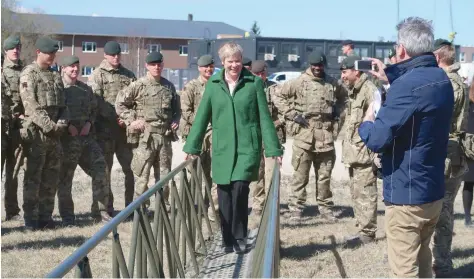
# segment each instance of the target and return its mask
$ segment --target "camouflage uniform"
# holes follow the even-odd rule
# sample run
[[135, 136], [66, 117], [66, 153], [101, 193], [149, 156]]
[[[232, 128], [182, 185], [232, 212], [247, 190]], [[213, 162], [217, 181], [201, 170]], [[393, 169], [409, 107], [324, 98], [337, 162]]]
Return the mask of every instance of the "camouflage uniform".
[[23, 208], [26, 227], [46, 226], [51, 220], [59, 178], [60, 164], [63, 151], [60, 142], [60, 135], [62, 131], [57, 127], [60, 122], [66, 128], [68, 116], [68, 110], [65, 104], [64, 87], [59, 73], [49, 69], [42, 70], [35, 62], [26, 67], [20, 74], [20, 95], [25, 111], [25, 120], [21, 133], [27, 160], [25, 168], [23, 191]]
[[[183, 140], [185, 140], [191, 128], [205, 88], [206, 80], [205, 82], [201, 76], [192, 80], [187, 83], [182, 92], [180, 97], [181, 103], [181, 114], [180, 127]], [[201, 160], [203, 171], [207, 181], [212, 184], [211, 193], [214, 205], [216, 210], [218, 209], [217, 190], [217, 185], [212, 181], [211, 172], [212, 137], [212, 129], [210, 123], [203, 141], [203, 145], [201, 157]], [[205, 203], [209, 204], [207, 196], [205, 194]], [[209, 215], [212, 216], [212, 212], [209, 210]]]
[[460, 135], [467, 130], [468, 113], [469, 109], [468, 90], [458, 73], [460, 67], [460, 63], [456, 63], [446, 69], [447, 74], [451, 81], [454, 91], [454, 105], [450, 135], [448, 146], [448, 154], [445, 163], [445, 181], [446, 189], [441, 212], [435, 230], [433, 240], [433, 268], [436, 274], [442, 274], [450, 272], [453, 268], [451, 252], [451, 248], [453, 232], [454, 218], [453, 208], [455, 199], [464, 175], [468, 171], [467, 161], [461, 149], [459, 139]]
[[374, 99], [374, 94], [379, 91], [376, 86], [369, 80], [367, 74], [362, 73], [359, 79], [349, 93], [349, 106], [346, 117], [347, 121], [346, 126], [345, 137], [342, 146], [342, 162], [349, 168], [350, 185], [354, 214], [361, 234], [374, 239], [377, 227], [377, 190], [376, 177], [371, 166], [375, 155], [365, 145], [362, 141], [358, 133], [358, 129], [363, 120], [368, 107]]
[[118, 118], [115, 109], [115, 103], [118, 93], [136, 80], [135, 75], [129, 70], [120, 65], [116, 70], [104, 59], [96, 70], [95, 69], [89, 80], [89, 84], [98, 99], [98, 112], [95, 124], [96, 135], [97, 141], [103, 152], [107, 167], [107, 182], [109, 189], [108, 209], [110, 214], [114, 211], [113, 204], [114, 200], [111, 185], [111, 175], [113, 162], [115, 153], [125, 175], [125, 206], [132, 202], [133, 198], [134, 184], [134, 177], [131, 169], [132, 153], [132, 146], [127, 143], [127, 138], [126, 129], [120, 127], [117, 122]]
[[[20, 210], [18, 203], [17, 193], [18, 189], [18, 181], [16, 177], [14, 179], [13, 175], [16, 162], [15, 154], [19, 151], [20, 143], [19, 127], [21, 124], [21, 119], [14, 117], [9, 121], [8, 130], [8, 136], [4, 139], [9, 143], [5, 153], [5, 193], [4, 202], [7, 219], [19, 214]], [[24, 110], [21, 101], [19, 90], [19, 79], [23, 64], [20, 60], [16, 64], [7, 58], [6, 57], [3, 66], [2, 78], [7, 89], [7, 97], [11, 106], [8, 110], [13, 115], [19, 116], [24, 114]]]
[[[134, 120], [143, 119], [146, 123], [144, 133], [129, 130], [130, 135], [129, 140], [134, 143], [138, 143], [138, 147], [134, 149], [131, 167], [137, 178], [135, 190], [135, 197], [142, 195], [147, 190], [151, 166], [155, 168], [155, 180], [159, 181], [160, 177], [164, 177], [171, 171], [172, 159], [172, 137], [170, 134], [170, 128], [172, 121], [178, 123], [180, 115], [175, 88], [173, 84], [165, 78], [161, 78], [158, 82], [148, 75], [134, 82], [127, 88], [119, 93], [115, 104], [117, 113], [125, 122], [128, 127]], [[168, 199], [169, 187], [165, 188], [164, 198]], [[156, 170], [160, 170], [158, 174]]]
[[[257, 182], [252, 182], [253, 186], [253, 210], [257, 212], [263, 210], [266, 197], [272, 178], [275, 159], [273, 158], [265, 158], [263, 151], [262, 153], [259, 171], [259, 176]], [[268, 106], [273, 121], [274, 121], [281, 146], [286, 142], [286, 132], [284, 118], [279, 112], [273, 101], [275, 95], [281, 90], [281, 86], [267, 79], [264, 83]]]
[[[68, 134], [62, 136], [61, 139], [64, 155], [62, 161], [58, 191], [58, 206], [60, 214], [64, 222], [74, 222], [74, 204], [72, 196], [72, 185], [75, 170], [78, 164], [84, 171], [92, 177], [92, 184], [93, 202], [91, 210], [93, 215], [97, 218], [103, 212], [107, 211], [108, 201], [107, 169], [104, 157], [100, 148], [93, 136], [91, 127], [89, 134], [85, 136], [72, 136]], [[90, 87], [81, 81], [77, 81], [72, 85], [65, 84], [65, 96], [70, 116], [69, 124], [75, 127], [80, 134], [82, 127], [88, 122], [94, 123], [96, 117], [97, 107], [97, 101]]]
[[4, 76], [2, 71], [1, 82], [1, 101], [2, 109], [1, 114], [2, 112], [1, 125], [1, 171], [3, 174], [3, 170], [6, 159], [6, 154], [9, 147], [9, 128], [11, 124], [12, 115], [11, 112], [11, 100], [9, 96], [8, 90]]
[[[301, 76], [284, 84], [280, 96], [276, 95], [275, 104], [287, 120], [287, 133], [294, 136], [292, 157], [291, 162], [294, 169], [292, 188], [292, 193], [290, 197], [289, 206], [292, 211], [301, 212], [307, 196], [306, 189], [309, 179], [310, 168], [313, 165], [316, 176], [316, 192], [317, 202], [323, 215], [328, 215], [332, 206], [330, 184], [331, 173], [334, 166], [335, 156], [334, 140], [339, 132], [337, 117], [338, 112], [343, 111], [345, 99], [345, 91], [340, 85], [337, 80], [326, 74], [324, 78], [315, 77], [309, 67]], [[310, 125], [306, 129], [294, 121], [295, 117], [301, 113]]]

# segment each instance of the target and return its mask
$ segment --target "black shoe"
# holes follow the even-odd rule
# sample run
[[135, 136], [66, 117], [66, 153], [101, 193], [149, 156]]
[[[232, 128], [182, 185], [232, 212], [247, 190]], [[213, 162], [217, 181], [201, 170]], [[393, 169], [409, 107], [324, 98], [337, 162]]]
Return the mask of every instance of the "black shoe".
[[357, 235], [353, 235], [345, 237], [344, 238], [344, 246], [348, 248], [353, 248], [370, 243], [375, 242], [375, 237], [371, 237], [366, 235], [360, 234], [355, 234]]
[[30, 231], [34, 231], [38, 229], [38, 221], [36, 220], [29, 220], [25, 219], [24, 222], [24, 224], [25, 230]]
[[47, 220], [38, 220], [38, 229], [44, 230], [51, 229], [55, 229], [56, 227], [56, 226], [55, 222], [51, 219]]
[[474, 224], [471, 219], [471, 216], [466, 216], [465, 221], [465, 227], [470, 228], [474, 228]]
[[236, 244], [234, 244], [233, 249], [234, 247], [234, 252], [237, 254], [242, 254], [248, 251], [246, 246], [247, 242], [246, 239], [242, 239], [240, 240], [236, 240]]
[[6, 215], [6, 217], [5, 221], [21, 221], [23, 218], [18, 214], [12, 214], [10, 215]]
[[62, 218], [61, 226], [62, 225], [64, 227], [75, 226], [75, 217], [73, 216], [70, 216]]

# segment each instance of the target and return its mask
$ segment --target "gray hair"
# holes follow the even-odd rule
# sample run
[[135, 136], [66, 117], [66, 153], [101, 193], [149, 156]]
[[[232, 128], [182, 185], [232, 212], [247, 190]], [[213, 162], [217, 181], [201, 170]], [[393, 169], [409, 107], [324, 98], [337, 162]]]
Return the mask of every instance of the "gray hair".
[[221, 46], [218, 52], [219, 57], [223, 64], [225, 60], [225, 59], [229, 58], [235, 55], [241, 55], [239, 56], [243, 57], [243, 48], [238, 44], [234, 42], [227, 42]]
[[411, 57], [427, 52], [431, 52], [433, 49], [433, 44], [434, 38], [432, 22], [418, 17], [410, 17], [403, 20], [397, 25], [398, 37], [398, 43], [404, 46], [406, 50], [408, 55]]

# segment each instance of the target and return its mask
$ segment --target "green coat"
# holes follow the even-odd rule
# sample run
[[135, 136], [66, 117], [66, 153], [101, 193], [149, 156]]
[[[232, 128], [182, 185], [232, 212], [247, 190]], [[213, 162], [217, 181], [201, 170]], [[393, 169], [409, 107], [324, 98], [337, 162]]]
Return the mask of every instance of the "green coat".
[[224, 70], [211, 77], [206, 85], [204, 93], [193, 124], [183, 149], [185, 153], [197, 155], [201, 154], [202, 143], [209, 120], [212, 124], [212, 179], [217, 184], [226, 185], [233, 181], [243, 180], [248, 181], [257, 181], [262, 149], [262, 135], [265, 148], [265, 157], [281, 156], [283, 152], [277, 136], [275, 128], [269, 112], [262, 79], [254, 76], [251, 72], [243, 68], [232, 97], [224, 78]]

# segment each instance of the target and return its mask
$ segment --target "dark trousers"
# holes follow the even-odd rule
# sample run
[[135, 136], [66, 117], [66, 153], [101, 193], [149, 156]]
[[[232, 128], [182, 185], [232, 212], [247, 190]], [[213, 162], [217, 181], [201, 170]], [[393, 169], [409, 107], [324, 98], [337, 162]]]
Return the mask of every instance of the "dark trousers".
[[228, 246], [232, 246], [236, 244], [236, 240], [242, 240], [247, 237], [248, 223], [248, 205], [249, 187], [250, 181], [233, 181], [228, 185], [219, 185], [217, 190], [219, 207], [219, 212], [221, 223], [221, 231], [223, 238], [223, 245]]

